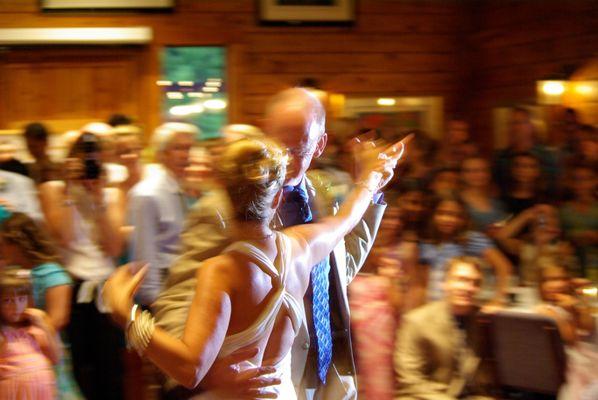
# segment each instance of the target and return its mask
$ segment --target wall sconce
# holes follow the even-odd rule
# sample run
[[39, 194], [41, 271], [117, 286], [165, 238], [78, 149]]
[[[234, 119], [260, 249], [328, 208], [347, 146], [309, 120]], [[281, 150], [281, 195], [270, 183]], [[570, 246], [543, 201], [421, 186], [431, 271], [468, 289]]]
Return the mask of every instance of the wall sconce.
[[586, 81], [570, 81], [568, 87], [568, 97], [575, 101], [580, 102], [598, 102], [598, 80], [591, 80]]
[[536, 84], [537, 101], [539, 104], [550, 105], [555, 105], [562, 104], [563, 100], [569, 89], [569, 80], [577, 68], [575, 65], [563, 65], [558, 72], [549, 75], [542, 79], [537, 81]]
[[563, 100], [563, 96], [567, 89], [568, 85], [568, 81], [564, 80], [554, 80], [543, 80], [537, 81], [537, 99], [539, 104], [544, 104], [548, 105], [561, 104]]

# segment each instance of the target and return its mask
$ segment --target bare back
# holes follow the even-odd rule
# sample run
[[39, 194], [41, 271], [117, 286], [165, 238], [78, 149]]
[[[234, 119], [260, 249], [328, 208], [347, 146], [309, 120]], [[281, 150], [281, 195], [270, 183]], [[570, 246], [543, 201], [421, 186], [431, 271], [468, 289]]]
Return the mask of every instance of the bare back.
[[238, 242], [229, 247], [221, 257], [220, 261], [228, 263], [231, 268], [232, 289], [230, 293], [231, 301], [231, 314], [226, 336], [219, 356], [224, 356], [244, 347], [251, 346], [260, 348], [258, 355], [251, 361], [259, 365], [276, 365], [289, 354], [295, 335], [303, 321], [302, 299], [304, 290], [293, 271], [290, 238], [280, 233], [276, 233], [273, 239], [259, 245], [249, 242]]

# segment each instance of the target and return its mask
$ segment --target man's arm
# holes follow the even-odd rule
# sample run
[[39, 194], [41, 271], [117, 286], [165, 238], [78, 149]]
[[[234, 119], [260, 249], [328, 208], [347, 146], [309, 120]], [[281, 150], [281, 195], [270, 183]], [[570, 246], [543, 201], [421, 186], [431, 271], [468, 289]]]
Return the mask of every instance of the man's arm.
[[456, 400], [455, 398], [446, 394], [448, 387], [446, 384], [430, 380], [424, 373], [424, 368], [426, 364], [425, 355], [420, 346], [421, 332], [423, 328], [416, 322], [406, 317], [398, 331], [394, 354], [394, 365], [400, 389], [397, 399], [440, 400]]
[[374, 243], [384, 212], [386, 208], [386, 204], [378, 204], [372, 203], [365, 213], [362, 219], [352, 231], [345, 237], [347, 281], [349, 284], [357, 274], [364, 264]]

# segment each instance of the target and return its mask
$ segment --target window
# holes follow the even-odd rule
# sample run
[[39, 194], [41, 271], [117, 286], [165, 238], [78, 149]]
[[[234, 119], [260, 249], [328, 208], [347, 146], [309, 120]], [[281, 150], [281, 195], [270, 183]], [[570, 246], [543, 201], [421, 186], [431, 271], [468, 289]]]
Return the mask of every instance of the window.
[[198, 140], [218, 137], [221, 127], [227, 123], [227, 94], [225, 77], [226, 73], [225, 64], [225, 49], [221, 47], [204, 47], [167, 47], [163, 50], [161, 79], [157, 83], [162, 89], [162, 116], [164, 121], [177, 121], [193, 123], [200, 128], [201, 134]]

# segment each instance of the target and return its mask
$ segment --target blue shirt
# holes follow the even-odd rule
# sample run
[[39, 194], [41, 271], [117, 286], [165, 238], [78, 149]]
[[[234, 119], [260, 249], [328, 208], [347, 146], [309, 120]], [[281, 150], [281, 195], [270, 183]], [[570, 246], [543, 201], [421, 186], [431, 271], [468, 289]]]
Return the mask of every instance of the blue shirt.
[[428, 287], [428, 300], [438, 300], [444, 297], [442, 288], [444, 280], [447, 262], [454, 257], [465, 256], [481, 257], [487, 249], [494, 247], [492, 242], [487, 236], [479, 232], [471, 231], [466, 233], [467, 237], [464, 244], [449, 242], [435, 244], [433, 243], [419, 243], [419, 256], [420, 264], [425, 264], [429, 266]]
[[45, 310], [46, 306], [45, 301], [45, 296], [47, 289], [57, 286], [70, 285], [73, 283], [71, 278], [67, 272], [59, 265], [55, 263], [45, 263], [36, 267], [31, 270], [31, 277], [34, 303], [35, 307], [40, 309]]

